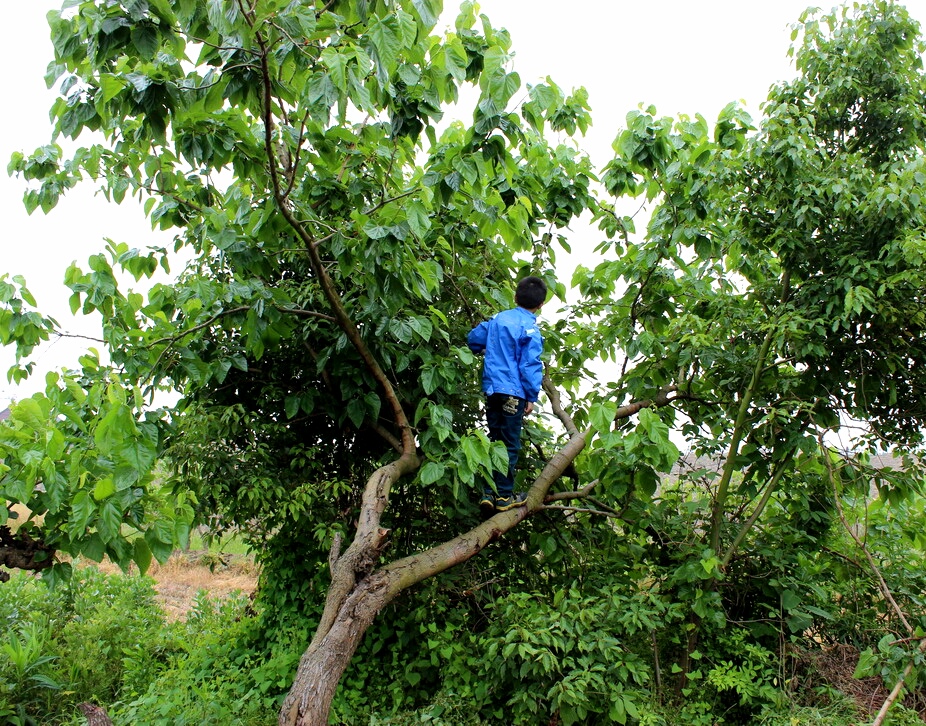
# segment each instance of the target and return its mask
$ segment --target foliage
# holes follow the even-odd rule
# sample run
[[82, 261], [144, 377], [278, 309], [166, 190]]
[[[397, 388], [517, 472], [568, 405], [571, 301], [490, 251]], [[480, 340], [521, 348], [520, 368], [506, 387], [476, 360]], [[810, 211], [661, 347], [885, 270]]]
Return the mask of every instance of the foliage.
[[177, 648], [156, 674], [144, 673], [140, 663], [132, 663], [129, 670], [134, 682], [111, 711], [114, 718], [126, 723], [170, 724], [224, 723], [239, 725], [268, 724], [280, 693], [288, 687], [293, 661], [264, 661], [254, 647], [246, 648], [248, 623], [244, 620], [245, 600], [232, 598], [220, 603], [200, 594], [184, 622], [176, 624], [172, 632]]
[[[152, 581], [142, 577], [104, 575], [91, 568], [79, 568], [66, 586], [52, 590], [23, 574], [13, 578], [0, 592], [0, 614], [7, 634], [0, 648], [0, 712], [9, 723], [54, 724], [71, 722], [79, 702], [88, 701], [104, 705], [117, 723], [268, 723], [268, 697], [272, 705], [288, 685], [296, 651], [288, 660], [261, 660], [249, 637], [243, 597], [216, 602], [201, 593], [184, 621], [168, 622], [154, 603]], [[229, 657], [229, 668], [216, 669], [223, 657]]]
[[[75, 370], [49, 376], [45, 393], [17, 403], [0, 431], [0, 494], [33, 512], [14, 544], [46, 546], [28, 564], [58, 582], [69, 569], [49, 566], [54, 550], [145, 567], [186, 540], [194, 520], [241, 532], [264, 566], [256, 617], [218, 634], [232, 610], [201, 614], [209, 636], [165, 663], [154, 685], [133, 664], [125, 716], [250, 722], [276, 706], [314, 627], [325, 637], [346, 599], [441, 543], [480, 542], [427, 568], [438, 576], [382, 608], [334, 700], [335, 717], [349, 723], [416, 713], [433, 721], [465, 699], [488, 721], [531, 723], [554, 717], [564, 723], [678, 720], [690, 724], [765, 718], [787, 707], [788, 643], [822, 647], [847, 640], [869, 649], [862, 664], [895, 679], [910, 661], [900, 616], [884, 606], [888, 588], [922, 628], [922, 577], [909, 566], [923, 560], [921, 452], [926, 381], [924, 149], [926, 143], [926, 85], [919, 28], [902, 7], [884, 1], [803, 15], [794, 35], [795, 80], [774, 86], [758, 123], [731, 103], [713, 124], [700, 116], [665, 119], [652, 107], [631, 111], [600, 174], [571, 138], [591, 122], [584, 90], [566, 93], [550, 80], [525, 89], [511, 66], [511, 39], [466, 1], [446, 34], [434, 34], [441, 8], [436, 0], [330, 4], [133, 0], [77, 3], [50, 18], [55, 55], [47, 80], [59, 86], [53, 144], [12, 158], [9, 169], [27, 180], [26, 207], [48, 211], [68, 188], [90, 179], [114, 202], [138, 196], [152, 225], [173, 235], [172, 247], [140, 251], [118, 243], [65, 272], [74, 310], [101, 316], [108, 359], [90, 351]], [[530, 424], [521, 485], [532, 486], [565, 443], [573, 453], [565, 476], [544, 484], [555, 497], [471, 565], [446, 573], [497, 537], [479, 529], [473, 497], [503, 458], [480, 430], [476, 360], [461, 344], [470, 325], [511, 301], [510, 281], [527, 272], [541, 274], [564, 301], [555, 266], [570, 224], [586, 213], [599, 228], [598, 263], [575, 269], [576, 300], [546, 330], [549, 376], [566, 395], [565, 435], [546, 421]], [[55, 332], [19, 278], [0, 278], [0, 317], [18, 354], [14, 378], [27, 376], [34, 347]], [[836, 524], [848, 511], [865, 524], [884, 584]], [[639, 197], [651, 212], [644, 234], [605, 197]], [[907, 465], [888, 473], [870, 466], [869, 452], [896, 449]], [[75, 640], [94, 637], [106, 614], [70, 628]], [[834, 453], [828, 444], [851, 426], [853, 452]], [[153, 409], [152, 397], [167, 388], [181, 396], [170, 408]], [[156, 268], [178, 268], [172, 284], [145, 284]], [[118, 684], [88, 670], [92, 687], [111, 694]], [[159, 458], [170, 468], [165, 489], [152, 474]], [[66, 159], [59, 136], [83, 143]], [[459, 101], [472, 118], [444, 116]]]

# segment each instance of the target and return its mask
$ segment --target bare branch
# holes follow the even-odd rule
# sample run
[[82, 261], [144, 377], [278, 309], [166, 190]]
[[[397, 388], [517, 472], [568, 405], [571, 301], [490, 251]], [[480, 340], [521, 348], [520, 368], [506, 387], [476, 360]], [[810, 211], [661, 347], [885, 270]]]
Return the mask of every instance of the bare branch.
[[394, 197], [388, 199], [384, 199], [372, 207], [364, 210], [363, 214], [368, 215], [386, 206], [391, 203], [395, 202], [413, 195], [418, 191], [416, 190], [411, 190]]
[[168, 343], [160, 353], [150, 369], [152, 373], [157, 370], [163, 359], [174, 344], [189, 335], [197, 331], [205, 328], [211, 325], [217, 320], [222, 317], [249, 310], [251, 306], [239, 306], [239, 307], [217, 313], [204, 322], [183, 331], [175, 335], [159, 339], [150, 343], [144, 347], [149, 348], [162, 343]]
[[78, 339], [86, 340], [102, 344], [106, 344], [106, 341], [98, 338], [78, 334], [74, 334], [66, 333], [56, 331], [52, 334], [59, 338]]
[[585, 487], [578, 491], [555, 493], [546, 497], [544, 501], [549, 502], [588, 498], [592, 490], [599, 484], [600, 480], [596, 479]]
[[611, 518], [619, 519], [620, 517], [616, 514], [610, 512], [587, 508], [582, 508], [557, 505], [553, 506], [549, 505], [543, 505], [540, 509], [547, 510], [551, 510], [576, 513], [586, 513], [599, 515]]
[[[882, 726], [890, 709], [899, 696], [904, 686], [906, 680], [912, 672], [915, 662], [915, 658], [911, 658], [897, 682], [883, 704], [875, 720], [873, 721], [872, 726]], [[922, 639], [917, 650], [919, 654], [926, 653], [926, 639]]]
[[231, 309], [218, 312], [202, 323], [198, 324], [175, 335], [162, 338], [153, 341], [146, 346], [149, 348], [164, 343], [174, 343], [193, 333], [208, 327], [217, 320], [223, 317], [250, 310], [250, 306], [240, 306]]
[[312, 317], [322, 319], [331, 322], [336, 322], [336, 319], [332, 316], [320, 312], [297, 308], [279, 306], [275, 306], [275, 309], [282, 313], [308, 317]]
[[572, 418], [563, 408], [559, 392], [553, 384], [549, 376], [545, 374], [542, 383], [544, 391], [547, 393], [553, 412], [563, 424], [567, 432], [571, 437], [579, 434], [579, 431]]

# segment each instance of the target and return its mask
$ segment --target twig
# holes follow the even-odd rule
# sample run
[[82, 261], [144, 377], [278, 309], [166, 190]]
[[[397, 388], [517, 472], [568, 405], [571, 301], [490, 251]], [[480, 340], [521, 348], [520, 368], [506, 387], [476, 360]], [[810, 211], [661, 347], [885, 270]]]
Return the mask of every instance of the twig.
[[307, 317], [313, 317], [336, 323], [336, 319], [332, 316], [315, 311], [297, 308], [292, 308], [280, 306], [274, 306], [276, 310], [282, 313], [297, 315]]
[[593, 489], [596, 487], [600, 480], [596, 479], [581, 490], [577, 491], [567, 492], [555, 493], [546, 497], [545, 501], [548, 502], [587, 498]]
[[544, 504], [539, 508], [545, 510], [553, 510], [565, 512], [584, 513], [595, 514], [615, 519], [619, 519], [618, 515], [608, 512], [595, 509], [573, 507], [558, 505], [548, 505]]
[[77, 334], [72, 334], [55, 331], [52, 334], [59, 338], [81, 339], [86, 340], [102, 344], [106, 344], [105, 340], [89, 336]]
[[[911, 658], [900, 678], [894, 686], [891, 692], [884, 702], [872, 726], [882, 726], [890, 709], [898, 697], [904, 686], [905, 681], [911, 673], [914, 667], [915, 659]], [[926, 652], [926, 637], [920, 641], [918, 650], [921, 654]]]
[[209, 326], [219, 318], [228, 315], [249, 310], [249, 306], [240, 306], [240, 307], [218, 313], [213, 316], [203, 323], [181, 332], [174, 336], [162, 338], [147, 345], [146, 348], [150, 348], [155, 345], [162, 343], [168, 343], [160, 353], [149, 370], [149, 376], [152, 376], [159, 366], [164, 357], [174, 344], [191, 333]]
[[475, 592], [479, 590], [494, 584], [500, 581], [500, 578], [496, 577], [465, 590], [461, 594], [465, 597], [472, 595]]
[[250, 306], [241, 306], [231, 309], [225, 310], [215, 314], [205, 321], [181, 332], [173, 336], [166, 337], [153, 341], [146, 346], [149, 348], [162, 343], [174, 343], [190, 334], [209, 326], [221, 317], [247, 311], [250, 309]]

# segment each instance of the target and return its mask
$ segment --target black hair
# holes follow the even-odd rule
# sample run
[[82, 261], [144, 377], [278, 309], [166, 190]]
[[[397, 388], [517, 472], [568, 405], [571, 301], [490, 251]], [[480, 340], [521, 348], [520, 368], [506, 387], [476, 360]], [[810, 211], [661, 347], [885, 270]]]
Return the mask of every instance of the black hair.
[[517, 305], [529, 310], [533, 310], [539, 307], [545, 302], [547, 294], [547, 287], [545, 282], [541, 278], [534, 276], [529, 276], [524, 278], [518, 283], [515, 294], [515, 300]]

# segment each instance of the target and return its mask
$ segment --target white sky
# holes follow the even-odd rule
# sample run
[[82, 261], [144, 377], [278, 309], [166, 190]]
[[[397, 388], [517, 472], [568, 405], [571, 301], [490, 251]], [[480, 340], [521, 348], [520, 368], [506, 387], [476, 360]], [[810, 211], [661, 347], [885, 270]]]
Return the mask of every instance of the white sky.
[[[806, 0], [700, 0], [650, 0], [644, 3], [619, 0], [483, 0], [480, 7], [496, 27], [506, 27], [513, 36], [514, 66], [524, 83], [536, 83], [549, 76], [566, 91], [582, 85], [589, 90], [594, 124], [583, 144], [599, 168], [610, 159], [610, 146], [630, 110], [653, 103], [661, 115], [702, 114], [711, 123], [727, 102], [741, 100], [756, 120], [770, 84], [795, 76], [787, 55], [791, 26], [810, 3]], [[22, 205], [23, 181], [0, 174], [0, 207], [4, 232], [0, 252], [0, 273], [23, 274], [42, 311], [57, 318], [67, 332], [96, 335], [97, 321], [71, 318], [67, 303], [70, 291], [62, 284], [64, 271], [74, 259], [86, 270], [86, 257], [104, 249], [104, 237], [141, 247], [170, 241], [152, 233], [138, 206], [127, 202], [121, 208], [93, 195], [89, 187], [71, 192], [47, 217], [38, 210], [29, 218]], [[0, 159], [4, 168], [14, 150], [29, 152], [49, 141], [51, 128], [47, 112], [54, 96], [44, 88], [44, 72], [52, 56], [45, 14], [60, 5], [59, 0], [30, 0], [5, 3], [7, 35], [0, 49], [7, 72], [5, 113], [0, 114]], [[43, 371], [73, 364], [87, 342], [61, 340], [37, 352]], [[5, 372], [14, 360], [10, 350], [0, 349], [0, 409], [11, 399], [25, 397], [41, 386], [41, 374], [17, 390], [6, 381]], [[904, 4], [915, 19], [926, 21], [926, 0], [912, 0]]]

